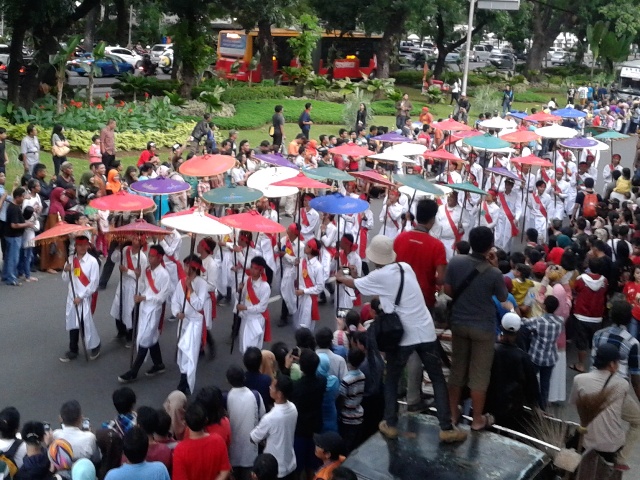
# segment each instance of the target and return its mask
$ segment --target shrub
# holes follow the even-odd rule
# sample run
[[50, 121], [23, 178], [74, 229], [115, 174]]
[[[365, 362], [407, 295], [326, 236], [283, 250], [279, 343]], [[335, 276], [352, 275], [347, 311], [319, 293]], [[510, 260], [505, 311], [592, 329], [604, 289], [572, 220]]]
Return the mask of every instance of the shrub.
[[395, 84], [400, 85], [409, 86], [422, 85], [423, 72], [414, 70], [401, 70], [390, 75], [390, 77], [396, 79]]
[[163, 80], [153, 77], [136, 77], [131, 74], [125, 74], [120, 77], [120, 80], [114, 83], [112, 88], [119, 90], [126, 94], [133, 93], [134, 89], [138, 92], [147, 93], [152, 96], [163, 96], [165, 91], [176, 92], [180, 86], [180, 82], [173, 80]]
[[477, 87], [486, 85], [489, 83], [487, 79], [488, 78], [483, 75], [471, 74], [468, 77], [467, 86], [470, 87]]
[[[463, 76], [462, 72], [457, 72], [448, 70], [442, 73], [441, 79], [443, 82], [450, 85], [454, 83], [457, 79], [461, 80]], [[469, 82], [468, 80], [468, 84], [469, 86]]]
[[284, 99], [293, 95], [294, 91], [293, 87], [289, 86], [261, 86], [246, 87], [236, 87], [236, 86], [229, 88], [222, 94], [221, 99], [223, 102], [235, 104], [245, 101], [252, 100], [275, 99]]

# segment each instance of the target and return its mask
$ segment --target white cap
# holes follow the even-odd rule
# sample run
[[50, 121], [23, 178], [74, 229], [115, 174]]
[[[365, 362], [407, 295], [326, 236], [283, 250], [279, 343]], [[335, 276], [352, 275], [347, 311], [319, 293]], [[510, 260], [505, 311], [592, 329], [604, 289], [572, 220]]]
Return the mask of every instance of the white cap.
[[513, 333], [518, 332], [521, 326], [521, 320], [520, 316], [512, 312], [507, 312], [502, 318], [501, 323], [503, 331]]

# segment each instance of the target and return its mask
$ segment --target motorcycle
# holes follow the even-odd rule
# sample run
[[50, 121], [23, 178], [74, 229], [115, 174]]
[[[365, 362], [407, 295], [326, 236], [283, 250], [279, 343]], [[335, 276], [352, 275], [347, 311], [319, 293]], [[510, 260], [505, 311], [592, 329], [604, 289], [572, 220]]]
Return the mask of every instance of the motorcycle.
[[172, 69], [173, 63], [173, 49], [167, 49], [161, 56], [159, 61], [159, 65], [161, 69], [164, 74], [170, 74]]
[[143, 76], [147, 77], [156, 75], [158, 65], [153, 63], [149, 55], [145, 54], [143, 57], [142, 63], [139, 69]]

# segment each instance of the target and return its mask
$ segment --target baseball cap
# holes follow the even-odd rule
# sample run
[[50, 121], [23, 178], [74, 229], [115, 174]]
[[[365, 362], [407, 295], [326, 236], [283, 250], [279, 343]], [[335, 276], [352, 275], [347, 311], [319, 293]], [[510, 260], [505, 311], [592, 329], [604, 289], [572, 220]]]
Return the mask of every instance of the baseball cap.
[[314, 434], [314, 441], [315, 445], [327, 452], [331, 453], [333, 455], [338, 455], [343, 454], [344, 448], [344, 443], [340, 435], [335, 432], [329, 431], [319, 434]]
[[620, 360], [620, 355], [619, 351], [617, 347], [609, 343], [605, 343], [597, 348], [596, 354], [594, 358], [593, 364], [595, 368], [600, 369], [606, 366], [611, 362]]
[[157, 146], [156, 145], [154, 142], [150, 141], [147, 144], [147, 149], [149, 149]]
[[521, 326], [521, 320], [520, 316], [512, 312], [508, 312], [503, 316], [501, 321], [502, 329], [505, 332], [515, 333], [518, 332]]

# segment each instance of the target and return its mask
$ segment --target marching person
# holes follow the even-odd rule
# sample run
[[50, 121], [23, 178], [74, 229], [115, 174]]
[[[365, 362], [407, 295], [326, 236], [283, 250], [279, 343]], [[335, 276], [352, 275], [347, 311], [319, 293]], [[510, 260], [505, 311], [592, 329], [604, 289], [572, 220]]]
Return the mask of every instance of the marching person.
[[569, 196], [571, 188], [570, 182], [565, 179], [565, 170], [561, 168], [557, 168], [555, 171], [555, 177], [549, 184], [547, 192], [553, 201], [552, 201], [549, 219], [559, 219], [561, 220], [572, 213], [566, 211], [566, 202]]
[[489, 190], [487, 195], [480, 201], [473, 211], [473, 215], [474, 217], [479, 215], [479, 221], [478, 226], [485, 226], [489, 228], [493, 231], [495, 228], [499, 219], [500, 207], [496, 204], [495, 199], [497, 196], [497, 190]]
[[218, 273], [216, 285], [217, 291], [217, 305], [227, 305], [231, 300], [231, 286], [235, 284], [231, 269], [234, 267], [234, 259], [233, 255], [234, 245], [232, 237], [229, 235], [219, 236], [217, 244], [218, 248], [214, 256], [214, 260], [218, 265]]
[[383, 203], [384, 206], [379, 216], [379, 220], [382, 224], [379, 234], [386, 236], [393, 240], [400, 232], [401, 227], [400, 226], [401, 216], [403, 212], [403, 207], [399, 201], [400, 194], [398, 190], [394, 188], [390, 188], [386, 197]]
[[196, 371], [200, 349], [206, 338], [206, 325], [204, 321], [203, 307], [208, 296], [208, 284], [200, 275], [204, 271], [201, 259], [195, 255], [189, 255], [184, 260], [184, 268], [186, 272], [186, 277], [181, 279], [180, 285], [175, 287], [171, 302], [172, 313], [180, 322], [178, 333], [178, 350], [177, 361], [181, 375], [177, 390], [181, 391], [188, 396], [194, 391], [196, 376]]
[[213, 320], [217, 317], [217, 310], [216, 289], [218, 274], [219, 263], [215, 261], [213, 254], [215, 247], [215, 243], [212, 238], [208, 237], [201, 240], [198, 244], [197, 251], [202, 261], [203, 273], [201, 278], [206, 282], [208, 295], [205, 300], [204, 309], [204, 314], [206, 329], [206, 342], [209, 348], [209, 354], [212, 359], [215, 355], [215, 343], [211, 332]]
[[[322, 265], [324, 277], [324, 284], [330, 276], [334, 259], [337, 253], [336, 244], [338, 240], [338, 228], [335, 219], [335, 215], [328, 214], [324, 214], [321, 227], [320, 228], [320, 244], [321, 250], [319, 259]], [[312, 238], [304, 238], [305, 243], [309, 242]]]
[[178, 257], [182, 243], [182, 238], [180, 232], [174, 229], [168, 228], [171, 232], [171, 235], [166, 235], [160, 243], [165, 252], [164, 263], [164, 267], [170, 276], [171, 284], [175, 286], [177, 285], [179, 280], [183, 273], [181, 263]]
[[87, 236], [82, 235], [75, 238], [76, 253], [65, 265], [63, 269], [63, 281], [69, 284], [66, 306], [66, 328], [70, 337], [69, 350], [60, 360], [63, 364], [78, 358], [78, 347], [81, 331], [83, 329], [85, 345], [91, 360], [95, 360], [100, 354], [100, 339], [93, 320], [92, 303], [92, 297], [97, 290], [99, 279], [99, 264], [93, 256], [87, 253], [89, 248], [89, 240]]
[[237, 308], [241, 321], [239, 335], [239, 341], [240, 353], [244, 354], [247, 348], [252, 346], [262, 349], [264, 339], [270, 342], [270, 331], [268, 306], [271, 293], [271, 287], [262, 277], [267, 266], [266, 260], [258, 255], [252, 258], [246, 284], [240, 284], [239, 289], [242, 293]]
[[621, 156], [618, 154], [613, 154], [611, 157], [611, 162], [609, 165], [605, 166], [602, 173], [604, 182], [602, 195], [604, 196], [606, 192], [606, 185], [612, 181], [612, 173], [616, 170], [622, 173], [623, 168], [621, 164], [620, 166]]
[[512, 240], [519, 234], [519, 226], [522, 213], [522, 197], [514, 188], [515, 183], [513, 179], [507, 178], [505, 181], [505, 191], [499, 193], [496, 200], [500, 209], [498, 215], [498, 219], [494, 233], [496, 246], [506, 252], [510, 252]]
[[[447, 161], [447, 169], [436, 177], [436, 181], [442, 183], [447, 184], [451, 184], [462, 183], [462, 178], [460, 174], [457, 170], [458, 162], [453, 160]], [[479, 181], [478, 177], [476, 177], [476, 181]]]
[[282, 258], [283, 271], [281, 283], [282, 309], [278, 326], [282, 327], [288, 324], [297, 310], [295, 290], [295, 284], [298, 268], [298, 253], [304, 253], [304, 244], [300, 239], [300, 228], [298, 224], [292, 222], [287, 229], [286, 235], [281, 240], [281, 251], [279, 254]]
[[306, 193], [303, 197], [303, 206], [300, 210], [299, 218], [297, 218], [297, 223], [299, 223], [301, 227], [301, 240], [306, 241], [315, 237], [320, 221], [320, 215], [316, 210], [310, 207], [309, 202], [316, 197], [311, 193]]
[[131, 369], [117, 378], [120, 383], [128, 383], [136, 380], [138, 372], [142, 365], [149, 351], [154, 366], [145, 374], [150, 377], [164, 372], [165, 368], [159, 344], [162, 308], [171, 291], [177, 285], [173, 285], [167, 271], [162, 265], [165, 252], [161, 245], [153, 245], [149, 248], [148, 265], [143, 273], [141, 272], [139, 279], [141, 283], [139, 290], [140, 294], [134, 297], [134, 301], [140, 305], [136, 343], [138, 350], [137, 356]]
[[[277, 245], [278, 238], [277, 234], [268, 234], [262, 233], [257, 237], [256, 244], [256, 249], [259, 255], [263, 257], [271, 270], [273, 276], [276, 276], [279, 268], [279, 263], [277, 262], [274, 250]], [[262, 197], [256, 204], [257, 211], [264, 217], [278, 223], [277, 213], [269, 201], [267, 197]], [[270, 279], [270, 284], [272, 283], [272, 279]]]
[[[366, 259], [366, 249], [368, 242], [368, 235], [374, 226], [374, 217], [370, 207], [366, 210], [358, 214], [358, 224], [356, 230], [352, 234], [358, 246], [358, 252], [361, 259]], [[359, 199], [369, 202], [369, 200], [366, 194], [362, 194]], [[367, 269], [368, 268], [365, 263], [363, 268]]]
[[119, 264], [120, 271], [122, 272], [122, 287], [119, 283], [116, 289], [116, 293], [111, 307], [110, 314], [115, 320], [117, 329], [117, 338], [125, 340], [127, 348], [131, 348], [132, 336], [132, 319], [134, 306], [134, 299], [137, 283], [137, 277], [136, 272], [138, 268], [142, 271], [146, 270], [147, 262], [147, 257], [141, 250], [141, 242], [139, 238], [132, 239], [131, 245], [112, 251], [111, 258], [114, 264]]
[[299, 283], [295, 291], [296, 296], [300, 297], [298, 308], [295, 315], [295, 325], [296, 329], [303, 327], [308, 328], [312, 333], [315, 328], [315, 322], [320, 320], [318, 305], [318, 296], [323, 291], [325, 278], [322, 266], [318, 260], [319, 252], [318, 243], [314, 238], [306, 242], [304, 252], [305, 255], [299, 263]]
[[[345, 268], [349, 269], [349, 275], [354, 278], [358, 278], [362, 276], [362, 260], [359, 255], [352, 235], [348, 233], [343, 235], [340, 241], [340, 248], [338, 258], [338, 269]], [[351, 309], [354, 305], [359, 306], [361, 302], [359, 294], [353, 289], [342, 284], [338, 284], [338, 289], [339, 293], [336, 297], [336, 309]]]
[[458, 191], [452, 191], [447, 198], [447, 203], [440, 206], [436, 217], [436, 221], [432, 230], [432, 235], [442, 241], [444, 245], [448, 262], [453, 256], [456, 244], [466, 236], [466, 233], [469, 229], [470, 220], [468, 212], [459, 205], [458, 200]]
[[550, 196], [546, 193], [547, 185], [543, 180], [538, 180], [535, 185], [537, 187], [527, 199], [527, 205], [528, 209], [525, 221], [525, 229], [534, 228], [538, 233], [538, 237], [539, 243], [544, 244], [546, 243], [548, 221], [549, 219], [548, 213], [551, 209], [553, 202]]

